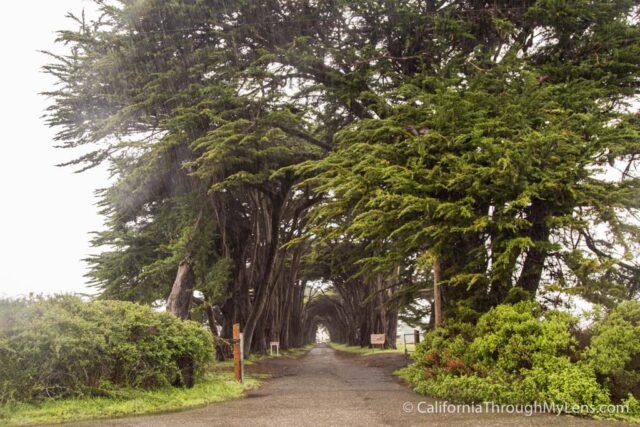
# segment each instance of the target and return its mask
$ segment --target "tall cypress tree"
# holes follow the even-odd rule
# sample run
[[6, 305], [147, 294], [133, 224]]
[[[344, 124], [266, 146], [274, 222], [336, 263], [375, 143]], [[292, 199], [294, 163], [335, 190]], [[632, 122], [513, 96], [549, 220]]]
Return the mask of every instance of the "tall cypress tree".
[[[638, 153], [637, 117], [624, 104], [637, 95], [638, 32], [633, 1], [544, 0], [479, 2], [358, 0], [349, 2], [227, 1], [210, 0], [178, 1], [143, 0], [98, 3], [102, 16], [92, 23], [76, 17], [78, 30], [59, 33], [71, 52], [45, 68], [60, 80], [49, 113], [49, 124], [58, 127], [57, 141], [64, 147], [88, 147], [88, 154], [69, 162], [82, 168], [109, 161], [116, 183], [101, 194], [108, 227], [94, 242], [112, 247], [92, 260], [91, 277], [106, 296], [150, 302], [175, 295], [181, 317], [188, 315], [194, 289], [203, 291], [208, 305], [219, 305], [224, 334], [229, 336], [233, 321], [246, 325], [248, 349], [262, 349], [271, 338], [291, 335], [297, 320], [282, 314], [289, 300], [301, 308], [304, 292], [303, 255], [313, 247], [322, 257], [331, 238], [364, 258], [355, 286], [370, 287], [366, 269], [377, 272], [379, 282], [405, 276], [408, 290], [417, 288], [411, 276], [426, 278], [434, 256], [442, 268], [446, 311], [452, 313], [462, 302], [480, 312], [515, 295], [511, 289], [519, 288], [532, 297], [544, 283], [604, 302], [637, 295], [639, 269], [633, 259], [639, 231], [628, 218], [638, 210], [637, 179], [633, 173]], [[612, 166], [624, 172], [614, 180], [601, 177]], [[342, 257], [346, 266], [355, 257]]]

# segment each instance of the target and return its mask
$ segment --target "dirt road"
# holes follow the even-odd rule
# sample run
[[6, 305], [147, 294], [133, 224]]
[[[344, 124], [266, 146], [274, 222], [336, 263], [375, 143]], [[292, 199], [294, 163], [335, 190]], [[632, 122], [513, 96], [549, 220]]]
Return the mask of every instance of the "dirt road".
[[613, 426], [618, 424], [565, 416], [545, 415], [528, 416], [516, 414], [465, 413], [441, 414], [418, 413], [418, 409], [426, 412], [436, 401], [416, 394], [390, 374], [401, 359], [398, 355], [360, 356], [338, 352], [326, 346], [320, 345], [311, 350], [309, 354], [298, 360], [279, 359], [275, 377], [259, 389], [249, 394], [246, 399], [220, 403], [197, 409], [166, 414], [111, 420], [68, 424], [75, 427], [114, 426], [167, 427], [213, 426], [401, 426], [412, 425], [449, 426]]

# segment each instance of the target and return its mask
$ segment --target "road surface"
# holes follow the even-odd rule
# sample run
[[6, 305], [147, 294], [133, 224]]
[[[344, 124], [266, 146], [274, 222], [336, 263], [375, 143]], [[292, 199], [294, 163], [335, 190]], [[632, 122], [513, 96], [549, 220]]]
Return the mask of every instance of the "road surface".
[[429, 405], [436, 405], [436, 401], [417, 394], [390, 374], [392, 370], [384, 362], [395, 356], [396, 365], [399, 356], [389, 353], [378, 356], [361, 356], [337, 352], [328, 346], [320, 345], [314, 348], [304, 357], [298, 360], [278, 359], [281, 364], [278, 376], [267, 381], [262, 387], [248, 394], [245, 399], [218, 403], [201, 408], [158, 415], [67, 424], [76, 427], [115, 426], [158, 427], [235, 426], [406, 426], [418, 425], [445, 426], [614, 426], [619, 423], [592, 420], [581, 418], [543, 414], [527, 416], [521, 414], [471, 413], [419, 413], [428, 411]]

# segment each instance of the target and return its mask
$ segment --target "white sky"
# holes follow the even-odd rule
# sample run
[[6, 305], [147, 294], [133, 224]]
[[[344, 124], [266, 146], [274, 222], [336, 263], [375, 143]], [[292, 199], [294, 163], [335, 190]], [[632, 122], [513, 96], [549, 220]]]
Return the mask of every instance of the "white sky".
[[74, 158], [73, 152], [53, 148], [54, 130], [47, 128], [41, 117], [49, 101], [38, 93], [53, 88], [53, 78], [40, 72], [40, 67], [49, 60], [39, 50], [61, 51], [61, 47], [54, 46], [55, 30], [73, 28], [72, 23], [64, 17], [67, 12], [80, 13], [84, 7], [90, 11], [94, 5], [86, 0], [23, 0], [3, 2], [0, 17], [0, 49], [3, 59], [0, 69], [0, 92], [2, 99], [0, 106], [0, 237], [0, 296], [17, 296], [32, 293], [88, 292], [83, 275], [86, 271], [86, 265], [81, 259], [91, 252], [88, 233], [102, 228], [102, 218], [98, 215], [93, 191], [107, 185], [107, 174], [105, 170], [94, 170], [75, 175], [72, 168], [60, 168], [53, 165]]

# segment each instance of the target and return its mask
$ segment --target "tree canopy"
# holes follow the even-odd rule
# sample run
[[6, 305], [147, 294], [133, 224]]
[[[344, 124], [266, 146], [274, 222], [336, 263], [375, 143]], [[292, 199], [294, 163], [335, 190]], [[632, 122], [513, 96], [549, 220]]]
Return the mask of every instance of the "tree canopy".
[[[189, 0], [96, 0], [101, 14], [95, 21], [72, 15], [78, 29], [60, 32], [59, 41], [68, 45], [70, 54], [56, 57], [45, 69], [59, 80], [47, 118], [63, 148], [86, 147], [88, 153], [67, 163], [82, 170], [107, 162], [116, 180], [99, 194], [107, 226], [93, 242], [107, 249], [90, 260], [90, 278], [104, 297], [148, 302], [168, 299], [171, 311], [184, 318], [192, 316], [193, 303], [204, 309], [213, 333], [230, 337], [232, 323], [242, 323], [248, 350], [263, 350], [270, 340], [279, 339], [284, 347], [303, 343], [322, 317], [351, 343], [366, 343], [369, 333], [386, 333], [393, 346], [398, 313], [419, 299], [433, 300], [430, 284], [434, 259], [440, 267], [445, 318], [478, 316], [506, 300], [572, 295], [607, 305], [638, 297], [640, 286], [637, 159], [640, 154], [637, 107], [640, 43], [637, 2], [629, 0], [416, 1]], [[331, 292], [310, 293], [309, 288], [319, 281], [332, 285]]]

